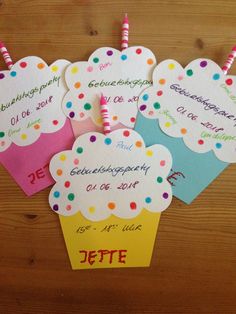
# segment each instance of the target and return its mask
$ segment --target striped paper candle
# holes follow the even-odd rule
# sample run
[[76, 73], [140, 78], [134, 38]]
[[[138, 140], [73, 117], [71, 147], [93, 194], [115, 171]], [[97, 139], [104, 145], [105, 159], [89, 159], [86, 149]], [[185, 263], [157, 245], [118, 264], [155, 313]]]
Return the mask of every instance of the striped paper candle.
[[108, 106], [106, 99], [102, 93], [100, 100], [100, 109], [103, 122], [104, 134], [105, 135], [109, 134], [111, 131], [110, 120]]
[[236, 56], [236, 47], [235, 45], [232, 49], [231, 53], [229, 54], [227, 59], [222, 68], [223, 71], [225, 75], [227, 74], [233, 63]]
[[127, 14], [126, 13], [122, 24], [122, 37], [121, 46], [121, 50], [123, 50], [127, 48], [128, 48], [128, 44], [129, 30], [129, 23]]
[[10, 70], [13, 65], [12, 59], [11, 58], [5, 45], [3, 42], [0, 42], [0, 51], [8, 68]]

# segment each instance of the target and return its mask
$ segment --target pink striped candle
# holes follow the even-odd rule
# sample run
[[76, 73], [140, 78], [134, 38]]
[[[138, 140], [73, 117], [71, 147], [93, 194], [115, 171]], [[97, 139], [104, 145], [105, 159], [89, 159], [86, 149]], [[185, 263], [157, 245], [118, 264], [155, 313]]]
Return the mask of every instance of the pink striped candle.
[[121, 50], [123, 50], [127, 48], [128, 48], [128, 44], [129, 30], [129, 23], [127, 14], [126, 13], [122, 24], [122, 37], [121, 46]]
[[231, 53], [229, 54], [227, 59], [222, 68], [223, 71], [225, 75], [227, 74], [233, 63], [235, 58], [236, 58], [236, 47], [235, 45], [232, 49]]
[[100, 102], [100, 106], [101, 114], [103, 122], [104, 135], [106, 135], [110, 133], [111, 131], [110, 120], [108, 107], [106, 99], [103, 95], [102, 93], [101, 95]]
[[0, 42], [0, 51], [8, 68], [10, 70], [13, 65], [12, 59], [11, 58], [5, 45], [3, 42]]

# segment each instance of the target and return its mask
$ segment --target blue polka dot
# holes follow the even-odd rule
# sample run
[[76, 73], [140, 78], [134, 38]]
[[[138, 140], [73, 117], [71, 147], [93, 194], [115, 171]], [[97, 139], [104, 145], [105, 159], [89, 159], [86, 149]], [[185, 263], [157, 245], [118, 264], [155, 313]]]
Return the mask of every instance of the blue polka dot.
[[127, 59], [127, 55], [121, 55], [121, 60], [125, 61]]
[[146, 197], [145, 202], [148, 204], [152, 202], [152, 199], [150, 197]]
[[66, 103], [66, 106], [68, 109], [72, 107], [72, 102], [70, 101]]
[[10, 75], [13, 77], [15, 77], [17, 74], [17, 72], [13, 71], [9, 73], [11, 74]]
[[215, 145], [217, 149], [219, 149], [223, 146], [222, 145], [221, 143], [216, 143], [216, 145]]
[[213, 75], [213, 80], [219, 80], [220, 76], [220, 74], [216, 73]]
[[112, 141], [110, 138], [106, 138], [104, 142], [105, 142], [106, 145], [110, 145], [112, 142]]
[[148, 94], [144, 94], [142, 98], [144, 101], [147, 101], [149, 97]]
[[60, 196], [60, 192], [59, 191], [55, 191], [54, 193], [54, 197], [57, 198], [61, 197]]

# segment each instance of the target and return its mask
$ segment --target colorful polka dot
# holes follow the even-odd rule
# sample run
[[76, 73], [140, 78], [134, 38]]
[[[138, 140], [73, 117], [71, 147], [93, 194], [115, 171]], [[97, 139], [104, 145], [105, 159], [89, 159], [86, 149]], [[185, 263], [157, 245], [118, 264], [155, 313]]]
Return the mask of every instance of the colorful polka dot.
[[12, 77], [16, 77], [17, 73], [16, 71], [12, 71], [11, 73], [10, 71], [10, 74]]
[[113, 116], [112, 119], [113, 121], [117, 121], [118, 117], [117, 116]]
[[160, 79], [159, 82], [159, 84], [164, 85], [166, 82], [166, 80], [164, 79]]
[[98, 63], [99, 62], [99, 58], [95, 57], [94, 59], [93, 57], [93, 61], [94, 63]]
[[57, 72], [59, 68], [57, 68], [59, 67], [55, 65], [51, 67], [51, 69], [53, 72]]
[[165, 124], [165, 128], [166, 126], [167, 128], [171, 127], [171, 123], [170, 122], [166, 122]]
[[160, 166], [163, 167], [164, 167], [166, 163], [165, 160], [161, 160], [160, 162]]
[[1, 147], [4, 147], [5, 145], [5, 141], [1, 141], [0, 143]]
[[82, 119], [85, 115], [83, 112], [80, 112], [79, 115]]
[[73, 193], [69, 193], [67, 197], [69, 201], [73, 201], [75, 199], [75, 195]]
[[150, 57], [147, 61], [148, 66], [149, 65], [152, 65], [154, 62], [155, 61], [151, 58]]
[[39, 124], [35, 124], [34, 127], [35, 130], [39, 130], [40, 129], [40, 125]]
[[88, 66], [87, 68], [87, 72], [92, 72], [93, 71], [93, 67], [92, 66]]
[[61, 161], [65, 161], [66, 159], [66, 155], [65, 154], [61, 154], [59, 158], [60, 158]]
[[142, 49], [138, 48], [137, 50], [136, 48], [136, 52], [138, 55], [142, 53]]
[[140, 147], [138, 148], [142, 147], [142, 142], [140, 141], [136, 141], [135, 145], [137, 146], [135, 147]]
[[66, 106], [68, 109], [72, 107], [72, 102], [70, 101], [69, 100], [66, 104]]
[[233, 80], [232, 79], [228, 79], [224, 82], [229, 86], [233, 84]]
[[121, 55], [121, 60], [125, 61], [126, 59], [127, 61], [127, 55]]
[[149, 204], [153, 201], [152, 200], [151, 197], [146, 197], [145, 200], [146, 203]]
[[150, 116], [154, 115], [154, 111], [150, 110], [152, 111], [148, 111], [150, 112], [148, 113]]
[[68, 181], [67, 180], [64, 184], [65, 187], [68, 188], [70, 187], [70, 182]]
[[130, 133], [128, 130], [126, 130], [123, 132], [123, 136], [128, 137], [129, 137]]
[[204, 141], [200, 139], [199, 141], [198, 139], [198, 144], [201, 145], [205, 144], [204, 143]]
[[59, 191], [55, 191], [53, 195], [54, 195], [55, 198], [59, 198], [60, 196], [60, 192]]
[[153, 156], [153, 151], [149, 150], [147, 150], [146, 153], [147, 156], [149, 157]]
[[204, 60], [200, 62], [200, 67], [204, 68], [205, 67], [207, 66], [207, 62], [208, 61]]
[[74, 85], [75, 88], [77, 89], [81, 87], [81, 83], [80, 82], [76, 82]]
[[100, 117], [96, 119], [97, 124], [102, 125], [103, 121], [101, 117]]
[[116, 206], [114, 202], [109, 202], [108, 205], [107, 205], [110, 210], [114, 210]]
[[45, 64], [44, 63], [41, 63], [37, 64], [38, 69], [40, 69], [40, 70], [45, 68]]
[[113, 51], [112, 50], [108, 50], [107, 53], [108, 56], [112, 56], [113, 55]]
[[179, 75], [178, 78], [179, 81], [183, 80], [184, 76], [183, 75]]
[[163, 196], [164, 199], [168, 199], [169, 196], [167, 192], [164, 192], [162, 196]]
[[87, 103], [84, 105], [84, 109], [86, 110], [90, 110], [92, 108], [91, 104]]
[[27, 67], [27, 63], [25, 62], [21, 62], [20, 65], [21, 68], [26, 68]]
[[135, 117], [131, 117], [130, 120], [132, 123], [135, 123], [136, 119]]
[[84, 98], [84, 94], [82, 93], [81, 92], [78, 96], [79, 99], [83, 99]]
[[90, 213], [94, 213], [96, 209], [94, 206], [92, 206], [88, 208], [88, 210]]
[[187, 129], [185, 128], [181, 128], [180, 132], [182, 133], [180, 134], [186, 134], [187, 133]]
[[82, 147], [78, 147], [76, 151], [77, 151], [78, 154], [82, 154], [83, 152], [83, 148]]
[[71, 118], [74, 118], [75, 114], [75, 113], [71, 111], [69, 114], [70, 119]]
[[168, 66], [169, 69], [172, 70], [176, 67], [175, 66], [173, 63], [170, 63]]
[[190, 69], [186, 71], [186, 73], [188, 76], [192, 76], [193, 75], [193, 71]]
[[220, 74], [216, 73], [213, 75], [213, 80], [219, 80], [220, 78]]
[[56, 125], [54, 126], [58, 125], [59, 121], [58, 123], [58, 120], [53, 120], [53, 125]]
[[147, 101], [149, 97], [148, 94], [144, 94], [142, 98], [144, 101]]
[[135, 202], [131, 202], [130, 205], [131, 210], [136, 210], [137, 208], [137, 204]]
[[26, 134], [22, 134], [21, 137], [22, 140], [26, 140], [27, 139], [27, 135]]
[[72, 75], [73, 74], [76, 74], [78, 71], [78, 67], [77, 66], [73, 66], [71, 70]]
[[56, 174], [59, 176], [61, 176], [63, 173], [62, 169], [57, 169]]
[[67, 205], [66, 208], [67, 211], [70, 211], [72, 207], [71, 205]]
[[143, 111], [146, 110], [147, 106], [143, 104], [144, 105], [141, 105], [139, 109], [141, 110], [139, 111]]
[[4, 132], [0, 132], [0, 138], [2, 138], [6, 135], [5, 134]]
[[157, 177], [157, 181], [158, 183], [162, 183], [163, 182], [163, 178], [161, 177]]
[[104, 142], [106, 145], [110, 145], [112, 142], [111, 138], [105, 138]]
[[159, 102], [155, 102], [153, 105], [154, 109], [160, 109], [160, 107], [161, 107]]
[[0, 79], [3, 79], [5, 76], [3, 73], [0, 73]]
[[79, 164], [79, 161], [76, 157], [74, 160], [74, 164], [77, 165]]
[[158, 92], [157, 90], [157, 96], [162, 96], [163, 95], [163, 91], [159, 90]]
[[219, 149], [223, 146], [222, 145], [221, 143], [216, 143], [216, 145], [215, 145], [217, 149]]
[[93, 134], [90, 138], [90, 142], [92, 142], [92, 143], [96, 141], [96, 136], [94, 135]]
[[56, 203], [54, 206], [53, 204], [53, 209], [54, 211], [58, 211], [59, 209], [59, 207]]

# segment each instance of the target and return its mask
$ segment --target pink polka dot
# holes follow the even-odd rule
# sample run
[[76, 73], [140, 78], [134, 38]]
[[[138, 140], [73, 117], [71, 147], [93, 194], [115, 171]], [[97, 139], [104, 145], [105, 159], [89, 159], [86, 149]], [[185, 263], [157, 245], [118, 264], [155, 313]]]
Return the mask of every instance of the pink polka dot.
[[136, 118], [135, 117], [131, 117], [130, 120], [133, 124], [136, 120]]
[[81, 114], [79, 114], [81, 118], [82, 118], [86, 115], [82, 112], [79, 113]]
[[155, 113], [153, 111], [149, 111], [148, 115], [149, 114], [151, 116]]
[[58, 120], [53, 120], [53, 124], [56, 125], [58, 124]]
[[91, 66], [90, 66], [87, 68], [87, 72], [92, 72], [93, 71], [93, 67]]
[[184, 76], [183, 75], [179, 75], [178, 78], [179, 81], [183, 80]]
[[228, 79], [225, 81], [228, 86], [229, 84], [229, 86], [233, 84], [233, 80], [232, 79]]
[[70, 206], [72, 205], [67, 205], [66, 208], [67, 211], [70, 211], [72, 207]]
[[199, 145], [203, 145], [204, 143], [204, 141], [200, 139], [198, 142]]
[[84, 94], [82, 93], [81, 92], [78, 96], [79, 99], [83, 99], [84, 98]]
[[25, 62], [21, 62], [20, 65], [21, 68], [26, 68], [27, 67], [27, 63]]
[[5, 146], [5, 141], [1, 141], [1, 145], [2, 147]]
[[79, 160], [78, 159], [74, 159], [74, 164], [77, 165], [79, 164]]
[[161, 160], [160, 162], [160, 166], [163, 166], [161, 167], [165, 166], [166, 163], [165, 160]]
[[68, 188], [70, 187], [70, 182], [68, 181], [66, 181], [64, 185], [67, 189]]
[[157, 90], [157, 96], [162, 96], [163, 95], [163, 91], [159, 90], [158, 92]]
[[127, 137], [131, 134], [130, 133], [128, 130], [125, 130], [123, 133], [124, 136]]

